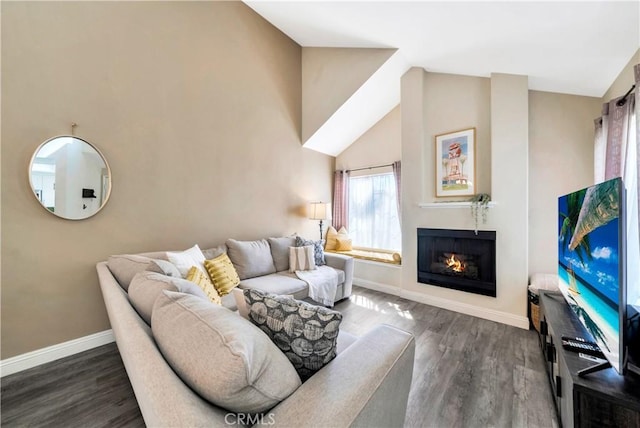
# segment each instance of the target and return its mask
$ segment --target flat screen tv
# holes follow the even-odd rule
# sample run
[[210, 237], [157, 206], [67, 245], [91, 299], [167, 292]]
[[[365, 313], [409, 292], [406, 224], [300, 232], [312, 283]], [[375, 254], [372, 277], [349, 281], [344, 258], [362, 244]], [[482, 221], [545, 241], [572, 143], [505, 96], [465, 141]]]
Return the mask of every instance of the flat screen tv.
[[625, 192], [621, 178], [616, 178], [560, 197], [558, 201], [558, 265], [559, 287], [568, 304], [598, 345], [608, 361], [617, 372], [623, 374], [625, 369], [624, 358], [626, 310], [625, 253]]

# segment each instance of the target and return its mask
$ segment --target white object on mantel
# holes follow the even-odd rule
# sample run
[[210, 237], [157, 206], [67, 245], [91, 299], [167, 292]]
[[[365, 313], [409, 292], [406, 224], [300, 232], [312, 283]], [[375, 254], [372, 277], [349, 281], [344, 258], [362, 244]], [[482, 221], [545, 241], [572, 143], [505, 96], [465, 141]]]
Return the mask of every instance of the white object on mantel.
[[[439, 202], [427, 203], [425, 202], [421, 203], [417, 203], [420, 208], [468, 208], [472, 206], [472, 202], [468, 201], [453, 201], [451, 202]], [[491, 201], [488, 203], [488, 207], [491, 208], [495, 207], [496, 203], [497, 202]]]

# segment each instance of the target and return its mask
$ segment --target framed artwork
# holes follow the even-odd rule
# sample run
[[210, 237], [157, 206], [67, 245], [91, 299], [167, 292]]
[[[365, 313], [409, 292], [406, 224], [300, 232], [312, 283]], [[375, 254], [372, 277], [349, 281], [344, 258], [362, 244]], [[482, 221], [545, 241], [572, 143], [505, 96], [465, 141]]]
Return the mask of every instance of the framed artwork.
[[476, 191], [475, 180], [475, 128], [471, 128], [435, 136], [436, 156], [436, 197], [446, 197], [467, 196], [474, 195]]

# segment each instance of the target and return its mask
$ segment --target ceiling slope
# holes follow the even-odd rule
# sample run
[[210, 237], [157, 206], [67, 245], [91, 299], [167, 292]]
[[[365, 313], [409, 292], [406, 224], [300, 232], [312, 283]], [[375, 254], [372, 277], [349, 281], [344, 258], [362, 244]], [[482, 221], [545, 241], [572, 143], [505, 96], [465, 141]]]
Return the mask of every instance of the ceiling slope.
[[351, 144], [399, 103], [399, 92], [400, 78], [409, 67], [408, 63], [396, 49], [362, 48], [306, 48], [302, 49], [302, 136], [303, 146], [335, 157]]
[[306, 142], [333, 114], [337, 110], [392, 56], [396, 49], [336, 48], [310, 47], [302, 47], [302, 142]]

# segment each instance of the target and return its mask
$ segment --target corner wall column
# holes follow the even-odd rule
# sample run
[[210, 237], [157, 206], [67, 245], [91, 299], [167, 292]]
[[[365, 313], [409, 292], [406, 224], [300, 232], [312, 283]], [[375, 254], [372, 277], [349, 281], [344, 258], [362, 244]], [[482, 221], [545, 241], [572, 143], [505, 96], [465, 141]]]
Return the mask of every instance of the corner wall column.
[[[423, 183], [424, 174], [423, 169], [425, 135], [424, 122], [425, 118], [424, 81], [426, 73], [423, 68], [413, 67], [402, 76], [401, 83], [401, 117], [402, 161], [402, 183]], [[423, 200], [423, 189], [421, 185], [403, 185], [401, 201], [402, 205], [402, 255], [416, 254], [417, 242], [416, 230], [418, 226], [417, 222], [421, 214], [416, 202]], [[417, 261], [415, 257], [404, 257], [402, 263], [402, 278], [401, 287], [405, 288], [407, 284], [416, 284]]]
[[494, 223], [500, 225], [496, 246], [497, 294], [504, 299], [507, 305], [517, 310], [518, 315], [526, 316], [528, 272], [528, 160], [529, 155], [528, 128], [528, 76], [500, 74], [491, 74], [491, 140], [492, 200], [496, 201], [498, 207], [491, 213]]

